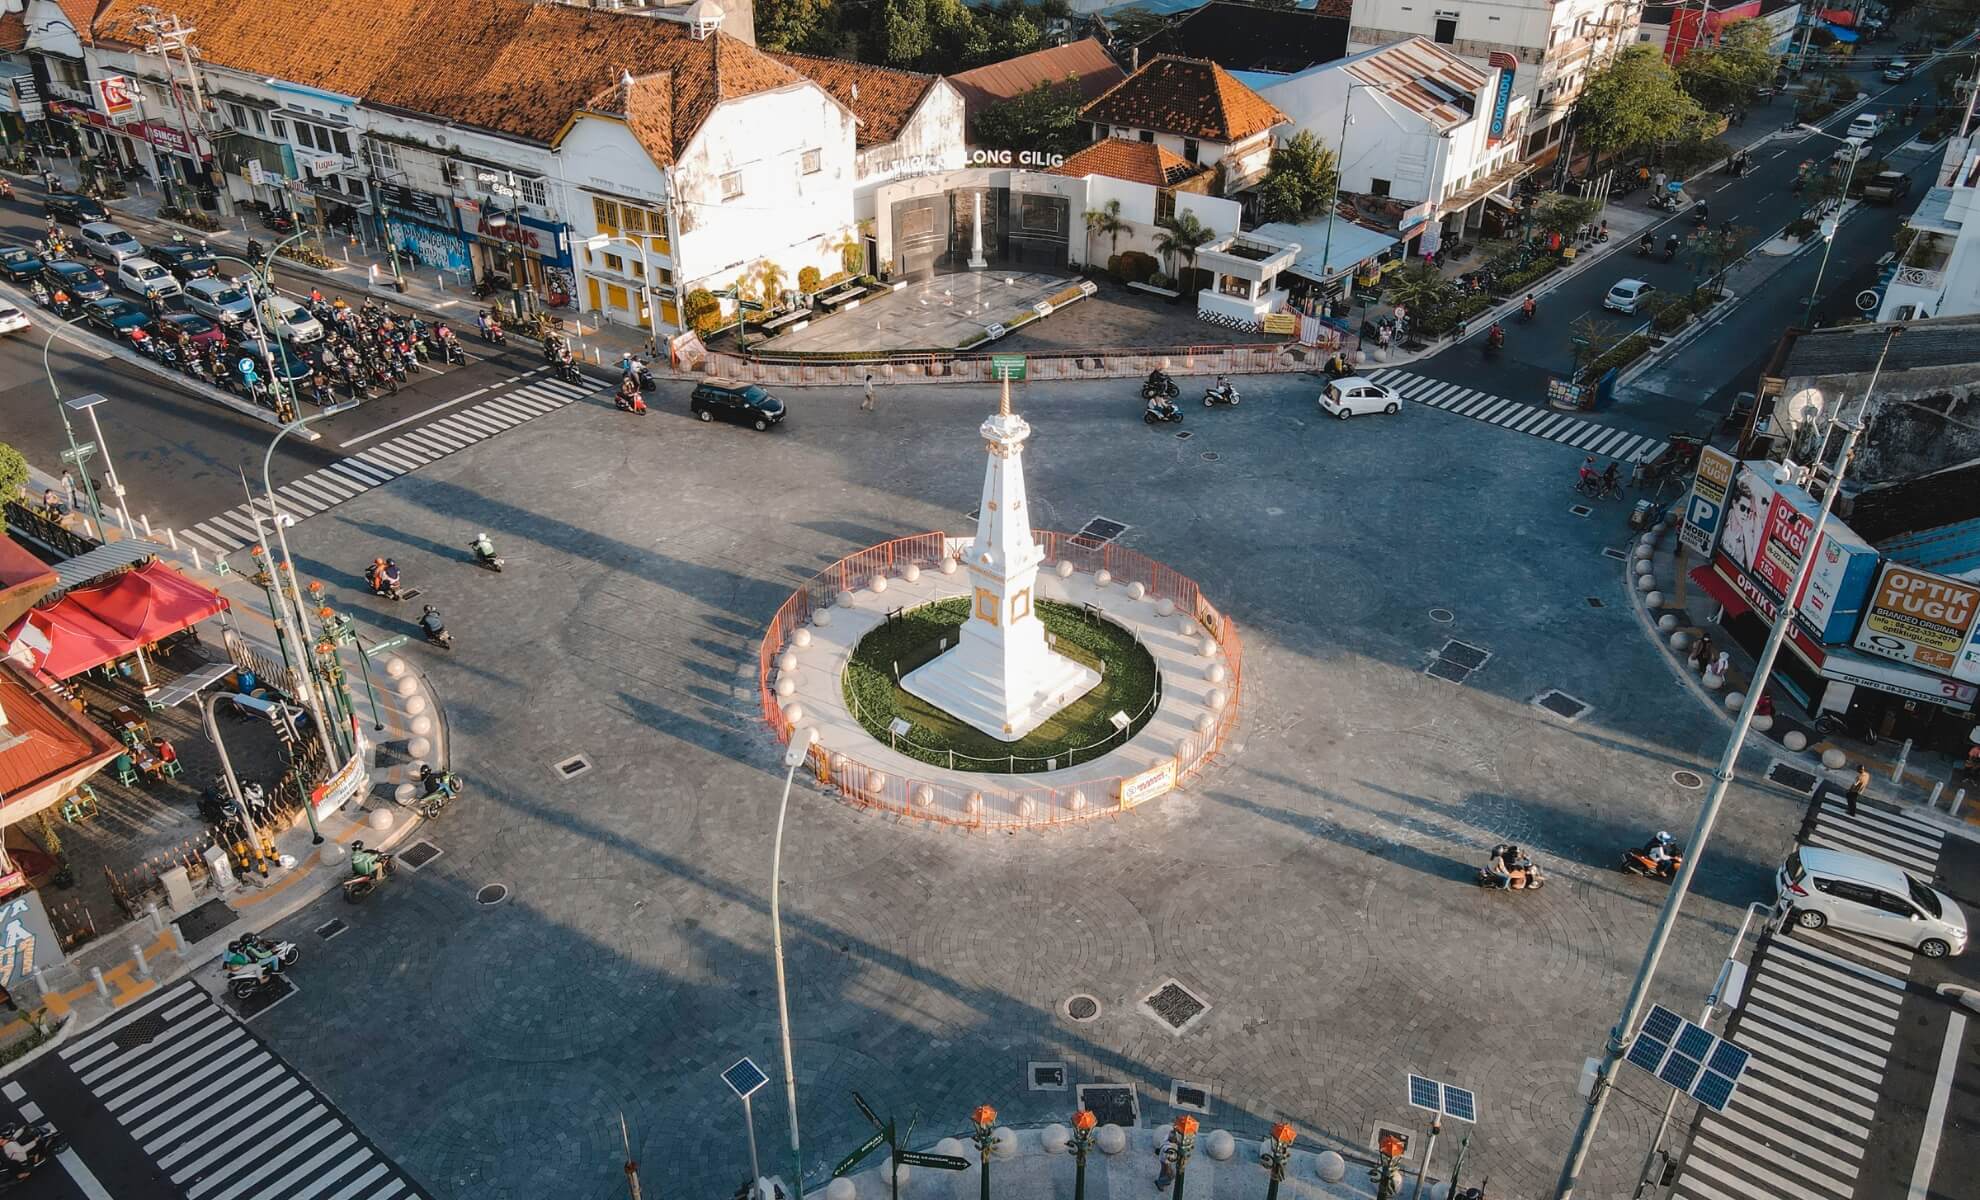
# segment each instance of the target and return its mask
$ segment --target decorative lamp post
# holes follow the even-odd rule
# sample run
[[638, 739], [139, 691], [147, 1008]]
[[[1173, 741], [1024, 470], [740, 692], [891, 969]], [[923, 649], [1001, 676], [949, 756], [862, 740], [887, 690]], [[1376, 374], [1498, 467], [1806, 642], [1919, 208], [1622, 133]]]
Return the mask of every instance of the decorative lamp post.
[[1074, 1113], [1071, 1120], [1073, 1130], [1069, 1146], [1075, 1162], [1075, 1186], [1073, 1200], [1084, 1200], [1085, 1171], [1087, 1155], [1093, 1144], [1095, 1129], [1097, 1125], [1097, 1117], [1092, 1111], [1082, 1108]]
[[1172, 1200], [1182, 1200], [1186, 1167], [1195, 1147], [1195, 1137], [1200, 1125], [1194, 1116], [1185, 1114], [1176, 1117], [1169, 1135], [1169, 1141], [1174, 1161], [1174, 1177]]
[[974, 1128], [971, 1139], [979, 1151], [980, 1165], [980, 1200], [990, 1200], [990, 1163], [995, 1140], [994, 1126], [997, 1116], [996, 1110], [988, 1105], [979, 1105], [972, 1113]]
[[1378, 1142], [1379, 1162], [1370, 1171], [1370, 1176], [1376, 1187], [1376, 1200], [1391, 1200], [1399, 1193], [1402, 1180], [1400, 1160], [1405, 1148], [1402, 1140], [1394, 1134], [1385, 1134]]
[[1261, 1151], [1260, 1162], [1268, 1171], [1269, 1184], [1266, 1200], [1277, 1200], [1280, 1185], [1288, 1171], [1296, 1132], [1290, 1124], [1282, 1122], [1273, 1127]]

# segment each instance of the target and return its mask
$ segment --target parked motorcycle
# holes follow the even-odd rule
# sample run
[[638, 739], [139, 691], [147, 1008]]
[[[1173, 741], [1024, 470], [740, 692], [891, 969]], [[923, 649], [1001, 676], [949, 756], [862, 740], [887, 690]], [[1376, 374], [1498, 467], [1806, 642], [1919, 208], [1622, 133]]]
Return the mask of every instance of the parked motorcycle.
[[1204, 407], [1214, 407], [1220, 405], [1237, 406], [1242, 398], [1235, 386], [1227, 382], [1217, 385], [1206, 387], [1203, 397]]

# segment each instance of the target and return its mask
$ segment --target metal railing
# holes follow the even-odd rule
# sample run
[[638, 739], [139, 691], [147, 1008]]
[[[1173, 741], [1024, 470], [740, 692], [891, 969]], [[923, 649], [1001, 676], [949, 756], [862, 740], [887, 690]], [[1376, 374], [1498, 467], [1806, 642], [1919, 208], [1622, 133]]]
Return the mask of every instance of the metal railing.
[[[1132, 808], [1143, 776], [1171, 771], [1178, 786], [1198, 774], [1221, 750], [1236, 723], [1242, 690], [1243, 645], [1233, 622], [1203, 598], [1195, 582], [1166, 565], [1118, 545], [1058, 532], [1034, 531], [1049, 568], [1064, 562], [1080, 573], [1108, 572], [1112, 586], [1141, 585], [1148, 600], [1168, 600], [1218, 644], [1226, 674], [1217, 685], [1227, 697], [1208, 731], [1183, 736], [1169, 758], [1141, 776], [1115, 776], [1054, 786], [1005, 786], [1012, 776], [986, 775], [966, 779], [894, 775], [845, 749], [811, 745], [807, 761], [819, 786], [834, 789], [851, 804], [939, 822], [977, 828], [1061, 824]], [[951, 538], [939, 531], [890, 540], [839, 560], [795, 590], [773, 616], [759, 647], [759, 694], [763, 717], [780, 741], [788, 741], [795, 730], [776, 691], [776, 660], [798, 629], [811, 623], [813, 614], [831, 608], [839, 593], [857, 590], [878, 575], [892, 576], [908, 566], [938, 570], [950, 552]], [[937, 796], [950, 802], [937, 808]]]
[[[1308, 369], [1330, 350], [1294, 342], [1097, 349], [1074, 351], [1024, 353], [1028, 381], [1045, 381], [1140, 377], [1159, 366], [1172, 375], [1280, 373]], [[925, 352], [854, 355], [737, 354], [725, 351], [709, 351], [703, 367], [708, 375], [753, 382], [800, 386], [841, 386], [862, 383], [869, 373], [884, 382], [912, 380], [947, 383], [994, 383], [990, 353]]]

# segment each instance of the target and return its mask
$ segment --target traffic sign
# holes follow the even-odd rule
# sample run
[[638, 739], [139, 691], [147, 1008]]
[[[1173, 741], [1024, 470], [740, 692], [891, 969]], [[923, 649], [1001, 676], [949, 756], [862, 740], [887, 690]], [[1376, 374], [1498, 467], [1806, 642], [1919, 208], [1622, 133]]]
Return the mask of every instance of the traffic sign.
[[78, 463], [96, 453], [97, 447], [94, 442], [85, 442], [78, 445], [72, 450], [63, 450], [59, 456], [62, 461]]
[[831, 1177], [838, 1178], [849, 1172], [887, 1140], [887, 1130], [883, 1128], [875, 1131], [867, 1140], [841, 1160], [832, 1170]]
[[396, 635], [371, 645], [365, 648], [364, 653], [366, 658], [371, 658], [404, 644], [409, 640], [408, 635]]
[[895, 1160], [902, 1165], [927, 1167], [935, 1169], [959, 1171], [968, 1169], [972, 1164], [964, 1157], [903, 1150], [896, 1153]]
[[851, 1097], [857, 1108], [876, 1128], [884, 1128], [883, 1123], [871, 1107], [857, 1091], [851, 1091]]
[[991, 369], [993, 381], [1008, 381], [1017, 382], [1024, 381], [1026, 377], [1026, 359], [1024, 355], [1010, 354], [996, 354], [991, 356]]

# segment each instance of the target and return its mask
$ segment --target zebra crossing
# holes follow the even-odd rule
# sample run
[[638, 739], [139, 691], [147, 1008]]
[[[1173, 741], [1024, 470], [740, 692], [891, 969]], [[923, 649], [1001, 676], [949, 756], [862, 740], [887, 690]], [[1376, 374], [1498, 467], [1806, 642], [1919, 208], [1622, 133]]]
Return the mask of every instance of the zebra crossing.
[[136, 1006], [60, 1052], [66, 1066], [188, 1200], [419, 1200], [426, 1195], [387, 1160], [312, 1086], [255, 1038], [204, 989], [189, 979]]
[[[563, 407], [597, 390], [594, 384], [575, 384], [544, 377], [385, 440], [275, 489], [281, 509], [300, 518], [320, 513], [436, 460]], [[242, 505], [178, 531], [177, 536], [213, 555], [225, 554], [258, 541], [255, 512], [258, 506], [264, 527], [268, 517], [266, 500]]]
[[1414, 375], [1399, 369], [1369, 371], [1366, 377], [1396, 391], [1407, 400], [1576, 448], [1603, 457], [1628, 462], [1648, 461], [1661, 453], [1668, 443], [1650, 435], [1635, 434], [1546, 408], [1495, 396], [1451, 382]]
[[[1906, 947], [1831, 929], [1797, 929], [1763, 938], [1739, 1011], [1729, 1024], [1729, 1037], [1753, 1055], [1738, 1092], [1723, 1113], [1702, 1112], [1671, 1197], [1675, 1200], [1776, 1200], [1783, 1195], [1818, 1200], [1853, 1200], [1860, 1180], [1874, 1182], [1875, 1165], [1865, 1161], [1914, 956]], [[1908, 816], [1864, 806], [1852, 817], [1839, 799], [1815, 798], [1804, 844], [1881, 858], [1929, 880], [1936, 868], [1944, 832]]]

